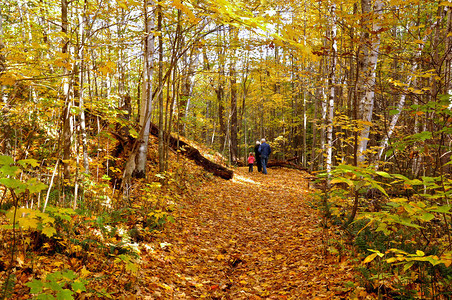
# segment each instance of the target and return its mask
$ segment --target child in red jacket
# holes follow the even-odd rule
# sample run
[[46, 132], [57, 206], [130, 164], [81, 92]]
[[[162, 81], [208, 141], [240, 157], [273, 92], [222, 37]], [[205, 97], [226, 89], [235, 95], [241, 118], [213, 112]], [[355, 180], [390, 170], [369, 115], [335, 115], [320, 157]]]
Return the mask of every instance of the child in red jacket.
[[248, 161], [249, 168], [249, 172], [253, 172], [253, 165], [255, 161], [254, 153], [250, 152], [249, 154]]

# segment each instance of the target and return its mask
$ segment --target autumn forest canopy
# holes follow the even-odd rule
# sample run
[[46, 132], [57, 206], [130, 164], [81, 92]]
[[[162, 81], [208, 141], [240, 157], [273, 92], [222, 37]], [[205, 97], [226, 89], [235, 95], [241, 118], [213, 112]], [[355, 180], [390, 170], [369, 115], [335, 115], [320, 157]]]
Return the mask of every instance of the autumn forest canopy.
[[[145, 258], [136, 246], [158, 241], [162, 254], [172, 248], [160, 234], [166, 229], [186, 238], [180, 224], [204, 224], [196, 210], [210, 211], [209, 203], [194, 205], [204, 189], [211, 192], [211, 207], [235, 209], [242, 204], [219, 204], [216, 197], [227, 180], [230, 186], [248, 175], [256, 188], [272, 183], [272, 168], [278, 167], [278, 183], [286, 171], [288, 191], [299, 188], [300, 206], [293, 205], [284, 215], [298, 214], [297, 206], [315, 210], [320, 222], [311, 225], [324, 233], [318, 237], [325, 260], [352, 263], [354, 279], [334, 293], [338, 296], [389, 299], [448, 299], [452, 292], [451, 194], [452, 190], [452, 2], [439, 0], [171, 0], [9, 0], [0, 2], [0, 227], [0, 299], [36, 297], [40, 299], [110, 298], [133, 294], [141, 279], [137, 274]], [[249, 154], [263, 137], [272, 148], [268, 176], [243, 172]], [[234, 285], [195, 283], [183, 290], [187, 297], [235, 297]], [[96, 281], [99, 276], [118, 276], [86, 267], [109, 256], [114, 271], [134, 280], [110, 283], [118, 288], [113, 292]], [[261, 286], [248, 294], [264, 298], [275, 293], [285, 299], [297, 299], [307, 291], [290, 290], [269, 283], [267, 290]], [[224, 252], [214, 254], [218, 262], [228, 262], [231, 271], [251, 260]], [[156, 299], [170, 299], [179, 285], [153, 281], [162, 291], [149, 292]], [[275, 210], [284, 209], [284, 201], [299, 203], [295, 194], [285, 195], [276, 198], [269, 192]], [[50, 268], [39, 274], [35, 262], [45, 257]], [[193, 223], [186, 223], [179, 210], [193, 213]], [[252, 283], [251, 277], [236, 279], [243, 285]], [[51, 264], [64, 256], [70, 264]], [[282, 260], [285, 256], [280, 253], [267, 262]], [[260, 203], [255, 205], [265, 216], [268, 212]], [[283, 220], [274, 227], [293, 226]], [[286, 237], [280, 240], [290, 244], [293, 239]]]

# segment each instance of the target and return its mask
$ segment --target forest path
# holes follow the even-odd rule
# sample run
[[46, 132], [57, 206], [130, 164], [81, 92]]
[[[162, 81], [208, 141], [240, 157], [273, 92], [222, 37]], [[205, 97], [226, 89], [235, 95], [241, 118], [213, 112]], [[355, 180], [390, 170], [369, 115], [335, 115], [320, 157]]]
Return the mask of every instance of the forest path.
[[349, 299], [357, 290], [349, 287], [354, 280], [351, 264], [347, 261], [339, 262], [337, 256], [325, 254], [325, 233], [319, 225], [320, 221], [319, 212], [309, 207], [312, 191], [308, 189], [305, 173], [296, 170], [282, 169], [270, 169], [268, 176], [255, 171], [249, 174], [247, 168], [239, 168], [234, 171], [234, 180], [217, 179], [199, 187], [191, 203], [184, 203], [176, 218], [176, 222], [167, 226], [156, 238], [156, 248], [146, 255], [147, 265], [141, 272], [146, 283], [140, 293], [148, 299]]

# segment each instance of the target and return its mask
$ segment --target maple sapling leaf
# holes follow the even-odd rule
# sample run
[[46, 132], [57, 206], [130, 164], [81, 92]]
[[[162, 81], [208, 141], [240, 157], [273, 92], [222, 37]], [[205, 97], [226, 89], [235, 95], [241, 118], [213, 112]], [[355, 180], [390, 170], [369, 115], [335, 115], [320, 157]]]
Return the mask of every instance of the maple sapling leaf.
[[16, 175], [21, 173], [23, 171], [18, 167], [16, 166], [4, 165], [0, 168], [0, 173], [2, 173], [4, 177], [5, 176], [16, 176]]
[[63, 289], [57, 293], [57, 295], [56, 299], [59, 300], [72, 300], [75, 298], [72, 296], [73, 292], [71, 290], [67, 289]]
[[14, 163], [14, 161], [12, 157], [4, 155], [0, 155], [0, 165], [9, 165]]
[[86, 289], [86, 288], [84, 283], [78, 280], [75, 281], [71, 284], [72, 290], [76, 292], [76, 293], [80, 293], [87, 290]]
[[50, 226], [47, 226], [42, 229], [42, 233], [48, 237], [51, 237], [57, 233], [55, 232], [57, 232], [55, 228]]
[[36, 294], [41, 292], [44, 286], [44, 284], [43, 282], [39, 280], [34, 279], [30, 282], [27, 282], [25, 285], [28, 287], [30, 287], [30, 293], [32, 294]]
[[23, 167], [25, 168], [28, 164], [29, 165], [32, 167], [37, 167], [39, 166], [39, 162], [38, 164], [37, 160], [33, 159], [22, 159], [24, 160], [19, 160], [18, 163], [19, 164]]

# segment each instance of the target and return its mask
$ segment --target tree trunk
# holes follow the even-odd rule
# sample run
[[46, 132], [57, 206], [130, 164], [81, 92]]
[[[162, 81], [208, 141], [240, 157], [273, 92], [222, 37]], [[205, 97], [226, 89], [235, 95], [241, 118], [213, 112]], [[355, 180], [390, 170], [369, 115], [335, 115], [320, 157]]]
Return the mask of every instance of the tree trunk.
[[[70, 98], [70, 89], [68, 69], [65, 66], [63, 71], [64, 75], [62, 85], [63, 83], [63, 98], [65, 105], [62, 116], [62, 121], [63, 125], [62, 132], [63, 163], [63, 172], [65, 180], [69, 180], [71, 176], [70, 165], [69, 161], [71, 158], [72, 129], [72, 123], [71, 106], [72, 102]], [[64, 55], [67, 53], [69, 40], [66, 37], [68, 30], [68, 0], [62, 0], [61, 5], [61, 27], [63, 35], [63, 45], [61, 51]]]
[[145, 0], [144, 5], [144, 14], [145, 20], [143, 74], [142, 98], [140, 108], [140, 124], [141, 128], [138, 139], [136, 141], [132, 149], [130, 156], [127, 161], [123, 176], [122, 187], [124, 188], [130, 183], [131, 177], [140, 178], [145, 178], [146, 174], [146, 167], [150, 128], [151, 123], [152, 101], [153, 96], [152, 89], [152, 79], [154, 67], [153, 60], [154, 50], [154, 19], [155, 17], [153, 11], [154, 4], [153, 0]]
[[83, 163], [84, 171], [87, 175], [89, 172], [89, 168], [88, 149], [87, 142], [86, 123], [84, 103], [84, 99], [85, 93], [84, 94], [85, 86], [84, 88], [85, 80], [85, 72], [86, 74], [85, 65], [85, 28], [84, 24], [88, 21], [86, 17], [87, 4], [87, 0], [85, 0], [84, 5], [83, 13], [79, 15], [79, 35], [81, 40], [78, 51], [78, 55], [80, 60], [79, 67], [80, 71], [79, 82], [79, 98], [80, 120], [80, 132], [82, 139]]
[[301, 157], [302, 166], [306, 168], [307, 164], [307, 121], [308, 117], [306, 111], [307, 102], [306, 99], [308, 94], [305, 90], [303, 93], [302, 106], [303, 123], [302, 130], [302, 154], [301, 152], [302, 159]]
[[[3, 73], [6, 69], [5, 56], [3, 55], [1, 50], [5, 47], [3, 40], [3, 17], [1, 13], [0, 15], [0, 76], [4, 74]], [[3, 98], [4, 97], [0, 98], [3, 99]], [[1, 90], [0, 92], [2, 92]]]
[[[218, 118], [220, 130], [219, 138], [220, 148], [220, 153], [224, 153], [226, 139], [227, 131], [225, 120], [224, 96], [224, 68], [225, 70], [224, 61], [224, 50], [221, 46], [218, 51], [218, 63], [219, 61], [218, 69], [219, 67], [218, 76], [218, 86], [216, 90], [217, 99], [218, 105]], [[223, 42], [221, 38], [221, 31], [218, 31], [218, 43]]]
[[[364, 77], [366, 81], [366, 90], [364, 96], [361, 101], [362, 105], [362, 115], [361, 117], [364, 124], [359, 136], [358, 149], [357, 148], [358, 156], [358, 162], [363, 163], [366, 159], [365, 151], [366, 153], [372, 119], [375, 97], [376, 71], [379, 53], [380, 41], [380, 36], [379, 32], [381, 28], [380, 21], [381, 23], [380, 17], [382, 13], [383, 4], [381, 0], [376, 0], [372, 15], [374, 19], [373, 26], [368, 30], [372, 33], [370, 36], [368, 41], [365, 41], [365, 45], [367, 57], [363, 58], [369, 63], [364, 65]], [[371, 0], [361, 0], [364, 15], [371, 12]]]
[[[159, 164], [159, 172], [161, 173], [165, 172], [164, 150], [164, 126], [163, 122], [164, 118], [164, 111], [163, 94], [161, 91], [158, 96], [159, 114], [158, 123], [159, 131], [158, 138], [159, 138], [158, 142]], [[159, 90], [162, 91], [164, 86], [163, 77], [163, 44], [162, 21], [162, 9], [160, 3], [157, 6], [157, 20], [158, 18], [157, 25], [157, 32], [159, 32], [158, 42], [159, 42], [159, 58], [158, 80]]]
[[[309, 168], [310, 172], [314, 171], [316, 163], [317, 157], [316, 153], [317, 147], [317, 138], [318, 134], [317, 133], [318, 129], [317, 129], [320, 124], [317, 121], [318, 114], [319, 108], [319, 102], [321, 102], [322, 88], [323, 87], [318, 86], [315, 91], [314, 102], [314, 116], [312, 122], [312, 138], [311, 151], [310, 164]], [[322, 57], [319, 64], [318, 75], [317, 79], [320, 81], [322, 76], [325, 57]]]
[[[190, 100], [192, 93], [194, 81], [193, 76], [194, 78], [195, 69], [197, 64], [198, 56], [196, 52], [196, 48], [192, 45], [188, 54], [183, 54], [183, 59], [184, 65], [181, 77], [182, 84], [181, 85], [180, 101], [179, 105], [178, 116], [180, 124], [179, 132], [183, 135], [187, 135], [185, 130], [186, 126], [186, 121], [185, 119], [188, 114], [189, 109], [190, 105]], [[183, 42], [183, 35], [181, 38]]]
[[[170, 137], [172, 130], [173, 113], [174, 107], [178, 102], [178, 86], [179, 81], [176, 80], [177, 76], [177, 68], [174, 67], [172, 71], [172, 81], [170, 78], [168, 81], [168, 94], [166, 107], [169, 103], [169, 109], [167, 109], [167, 117], [165, 123], [165, 170], [168, 170], [169, 147], [169, 143]], [[177, 12], [177, 23], [175, 36], [174, 41], [174, 46], [172, 50], [171, 61], [172, 65], [176, 63], [177, 57], [180, 51], [181, 51], [182, 37], [181, 33], [182, 29], [181, 22], [181, 17], [182, 13], [180, 9]], [[171, 91], [171, 97], [170, 94], [170, 89]]]
[[230, 45], [232, 49], [230, 66], [230, 73], [231, 95], [231, 108], [230, 131], [230, 151], [231, 163], [233, 164], [237, 163], [238, 159], [238, 150], [237, 129], [238, 125], [237, 110], [237, 82], [235, 66], [236, 61], [235, 56], [235, 49], [234, 49], [238, 33], [238, 30], [230, 26]]
[[327, 142], [326, 151], [326, 169], [328, 176], [328, 180], [327, 185], [329, 188], [330, 174], [332, 170], [333, 158], [333, 123], [334, 113], [335, 99], [336, 79], [335, 75], [336, 69], [337, 47], [336, 40], [337, 31], [336, 24], [336, 17], [335, 13], [336, 7], [334, 4], [331, 7], [331, 15], [332, 19], [331, 26], [331, 35], [330, 37], [332, 41], [331, 50], [331, 57], [330, 72], [328, 86], [330, 90], [329, 93], [329, 98], [327, 104], [327, 115], [326, 138]]
[[[117, 38], [118, 42], [116, 47], [117, 47], [119, 52], [118, 57], [117, 65], [118, 81], [118, 93], [120, 97], [120, 101], [123, 101], [126, 94], [130, 94], [126, 90], [126, 84], [125, 67], [126, 65], [123, 45], [121, 44], [123, 39], [124, 39], [123, 30], [125, 16], [124, 9], [120, 8], [118, 10], [117, 23], [118, 21], [117, 28]], [[126, 103], [120, 102], [118, 106], [122, 106]]]
[[[244, 157], [248, 157], [248, 145], [252, 140], [248, 135], [248, 117], [246, 109], [246, 101], [249, 89], [251, 82], [252, 81], [248, 80], [249, 74], [249, 62], [247, 58], [245, 66], [246, 64], [246, 66], [242, 74], [242, 103], [241, 107], [240, 116], [241, 121], [240, 122], [244, 135]], [[255, 143], [251, 143], [252, 146]], [[240, 158], [240, 153], [239, 156]]]
[[[6, 70], [6, 64], [5, 57], [2, 50], [5, 46], [3, 40], [3, 36], [4, 32], [3, 27], [3, 17], [1, 13], [0, 14], [0, 78], [1, 78]], [[5, 88], [5, 86], [4, 85], [0, 85], [0, 101], [6, 103], [7, 99], [7, 98], [4, 92]]]

